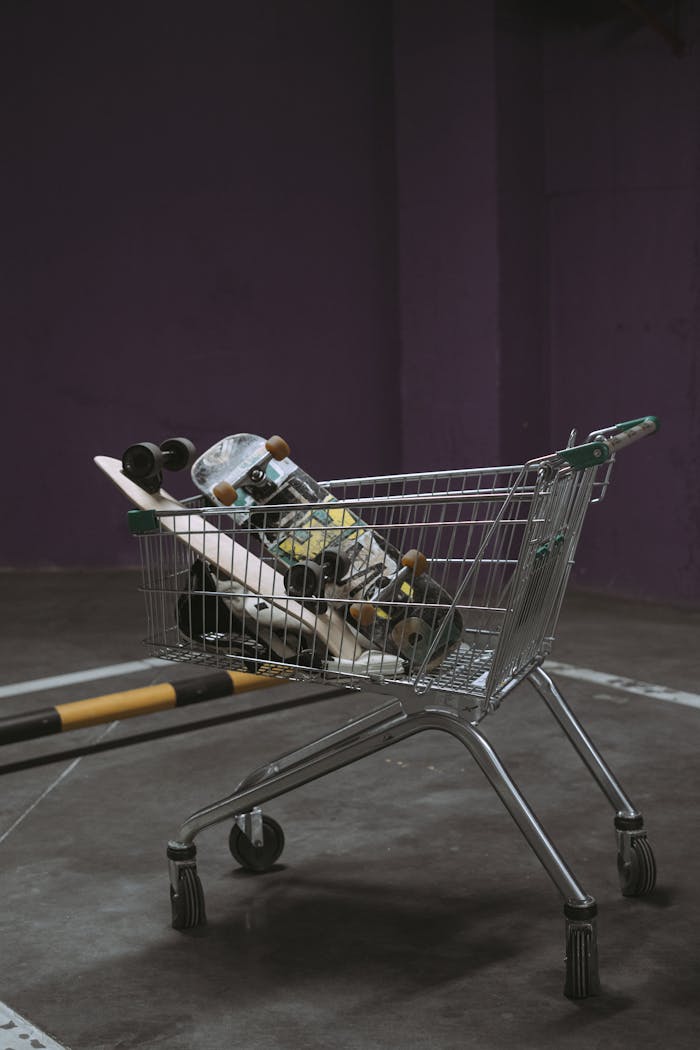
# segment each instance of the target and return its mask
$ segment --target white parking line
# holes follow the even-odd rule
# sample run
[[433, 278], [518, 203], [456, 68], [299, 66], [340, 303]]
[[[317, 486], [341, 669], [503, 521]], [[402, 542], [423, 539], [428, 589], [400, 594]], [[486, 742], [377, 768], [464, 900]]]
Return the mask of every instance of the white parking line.
[[112, 677], [131, 674], [151, 668], [168, 665], [168, 661], [157, 658], [148, 658], [143, 660], [92, 668], [82, 671], [13, 683], [0, 687], [0, 698], [41, 691]]
[[30, 1047], [36, 1050], [67, 1050], [69, 1049], [48, 1036], [25, 1018], [0, 1001], [0, 1040], [3, 1050], [26, 1050]]
[[[49, 785], [45, 790], [40, 793], [37, 797], [20, 815], [0, 836], [0, 844], [2, 844], [8, 837], [29, 815], [75, 768], [81, 760], [83, 756], [79, 756], [72, 761]], [[98, 743], [101, 741], [117, 726], [118, 722], [114, 721], [101, 731], [93, 742]]]
[[543, 666], [543, 670], [554, 675], [571, 678], [624, 691], [652, 699], [692, 707], [700, 710], [700, 695], [686, 691], [676, 690], [663, 686], [636, 680], [620, 676], [616, 676], [568, 664], [547, 660]]

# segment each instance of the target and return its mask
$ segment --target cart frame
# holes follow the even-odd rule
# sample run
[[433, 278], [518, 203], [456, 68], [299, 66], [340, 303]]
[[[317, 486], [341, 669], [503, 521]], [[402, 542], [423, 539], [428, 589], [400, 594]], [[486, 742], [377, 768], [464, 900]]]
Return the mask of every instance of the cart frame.
[[[279, 857], [285, 840], [280, 826], [260, 808], [275, 798], [423, 731], [443, 731], [459, 740], [475, 760], [564, 899], [566, 955], [565, 995], [575, 1000], [599, 993], [595, 898], [582, 888], [479, 725], [520, 684], [527, 680], [543, 700], [613, 808], [622, 895], [639, 897], [653, 891], [657, 870], [642, 818], [544, 668], [551, 645], [587, 507], [603, 498], [618, 450], [659, 428], [655, 417], [645, 417], [594, 432], [579, 446], [573, 431], [566, 449], [519, 466], [326, 482], [343, 509], [375, 508], [372, 530], [386, 528], [386, 542], [397, 524], [433, 539], [431, 566], [442, 566], [441, 584], [452, 583], [450, 602], [442, 609], [428, 651], [398, 667], [385, 648], [377, 672], [358, 659], [303, 666], [298, 654], [276, 668], [281, 674], [298, 679], [344, 680], [350, 690], [369, 684], [372, 692], [387, 695], [387, 703], [337, 730], [264, 764], [240, 781], [229, 795], [196, 811], [183, 822], [167, 846], [173, 927], [186, 930], [206, 923], [203, 889], [197, 871], [195, 837], [205, 828], [226, 820], [232, 823], [230, 847], [236, 860], [251, 871], [267, 870]], [[230, 644], [198, 647], [187, 644], [163, 618], [172, 602], [171, 580], [182, 576], [172, 566], [183, 555], [182, 528], [173, 539], [151, 518], [144, 529], [139, 522], [151, 652], [172, 659], [231, 666]], [[458, 617], [469, 643], [446, 648], [443, 659], [435, 658]], [[229, 519], [228, 530], [251, 549], [253, 531]], [[469, 540], [462, 553], [454, 548], [458, 525]], [[402, 609], [395, 593], [384, 602], [392, 616]], [[221, 512], [197, 508], [197, 517], [216, 517], [221, 529]], [[274, 605], [282, 601], [274, 591], [262, 596]], [[331, 614], [342, 606], [341, 599], [330, 598]], [[303, 607], [314, 609], [314, 600], [298, 599]], [[257, 668], [270, 673], [269, 659]], [[181, 514], [193, 514], [194, 503]]]

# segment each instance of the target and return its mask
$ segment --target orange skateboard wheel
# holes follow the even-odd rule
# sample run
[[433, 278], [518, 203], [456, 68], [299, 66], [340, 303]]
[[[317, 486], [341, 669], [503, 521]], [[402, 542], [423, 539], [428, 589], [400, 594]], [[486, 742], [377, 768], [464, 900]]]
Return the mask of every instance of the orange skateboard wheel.
[[403, 566], [413, 570], [414, 577], [418, 577], [424, 574], [428, 568], [428, 562], [425, 556], [417, 550], [411, 550], [402, 556], [401, 563]]
[[219, 502], [225, 506], [231, 506], [237, 501], [237, 492], [235, 488], [227, 482], [221, 482], [212, 490], [215, 497]]
[[278, 435], [272, 435], [265, 443], [266, 450], [271, 454], [273, 458], [279, 461], [290, 456], [290, 448], [286, 441]]
[[374, 621], [376, 609], [371, 603], [365, 603], [363, 604], [354, 604], [350, 606], [349, 611], [351, 616], [357, 621], [360, 626], [368, 626]]

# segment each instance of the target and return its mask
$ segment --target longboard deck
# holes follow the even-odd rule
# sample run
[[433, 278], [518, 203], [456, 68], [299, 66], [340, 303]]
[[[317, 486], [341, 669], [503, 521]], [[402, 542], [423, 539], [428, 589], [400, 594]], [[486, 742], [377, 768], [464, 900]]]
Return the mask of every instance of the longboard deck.
[[[419, 665], [429, 655], [435, 636], [441, 633], [443, 639], [428, 667], [440, 662], [461, 640], [462, 624], [459, 612], [451, 609], [452, 596], [426, 573], [404, 582], [388, 598], [389, 605], [373, 604], [384, 586], [399, 574], [403, 564], [401, 553], [387, 541], [382, 541], [375, 530], [346, 507], [290, 458], [287, 444], [277, 437], [267, 440], [258, 435], [244, 433], [226, 436], [198, 457], [191, 467], [192, 480], [201, 493], [228, 513], [237, 524], [257, 529], [261, 542], [282, 569], [314, 561], [320, 563], [337, 556], [344, 559], [347, 570], [342, 582], [327, 575], [322, 595], [351, 608], [359, 599], [370, 603], [369, 620], [360, 621], [359, 631], [369, 645], [388, 654], [400, 655], [412, 665]], [[441, 626], [447, 615], [449, 619], [447, 631]]]
[[174, 535], [177, 539], [218, 569], [226, 576], [253, 593], [261, 595], [272, 605], [313, 635], [337, 658], [352, 660], [365, 650], [356, 633], [336, 614], [331, 611], [318, 615], [305, 610], [299, 603], [288, 597], [281, 574], [227, 534], [214, 526], [202, 515], [185, 507], [162, 489], [151, 495], [122, 473], [121, 460], [101, 455], [93, 458], [95, 463], [138, 509], [157, 512], [160, 526]]

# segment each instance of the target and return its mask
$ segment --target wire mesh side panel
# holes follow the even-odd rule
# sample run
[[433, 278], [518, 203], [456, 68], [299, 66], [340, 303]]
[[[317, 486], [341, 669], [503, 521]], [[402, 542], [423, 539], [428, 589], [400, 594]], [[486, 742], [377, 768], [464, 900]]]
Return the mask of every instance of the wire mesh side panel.
[[505, 612], [501, 599], [516, 568], [519, 546], [534, 488], [534, 478], [524, 477], [520, 466], [366, 479], [354, 479], [327, 484], [341, 499], [358, 501], [362, 516], [382, 542], [399, 553], [418, 548], [428, 560], [430, 584], [423, 596], [421, 612], [402, 621], [402, 605], [396, 601], [387, 607], [388, 615], [398, 617], [394, 638], [421, 620], [428, 625], [428, 645], [413, 647], [397, 675], [384, 671], [383, 680], [459, 696], [464, 707], [476, 708], [484, 697], [488, 673]]
[[[254, 549], [254, 532], [234, 530], [222, 514], [201, 513], [195, 506], [193, 512], [159, 516], [159, 528], [139, 537], [147, 630], [144, 644], [155, 655], [167, 659], [292, 678], [308, 675], [298, 621], [272, 604], [273, 594], [268, 578], [269, 568]], [[242, 575], [246, 584], [235, 583]]]
[[555, 630], [586, 512], [597, 491], [597, 467], [583, 470], [543, 470], [539, 472], [531, 506], [530, 517], [524, 534], [517, 568], [504, 600], [507, 610], [497, 649], [489, 674], [487, 693], [491, 706], [497, 706], [501, 692], [515, 679], [520, 678], [551, 651]]
[[158, 530], [140, 537], [148, 629], [147, 646], [166, 658], [299, 678], [370, 680], [394, 683], [420, 691], [435, 690], [458, 697], [460, 706], [484, 710], [506, 682], [539, 656], [549, 643], [590, 490], [576, 475], [548, 477], [527, 465], [329, 482], [323, 500], [292, 503], [272, 502], [244, 514], [198, 507], [161, 517]]

